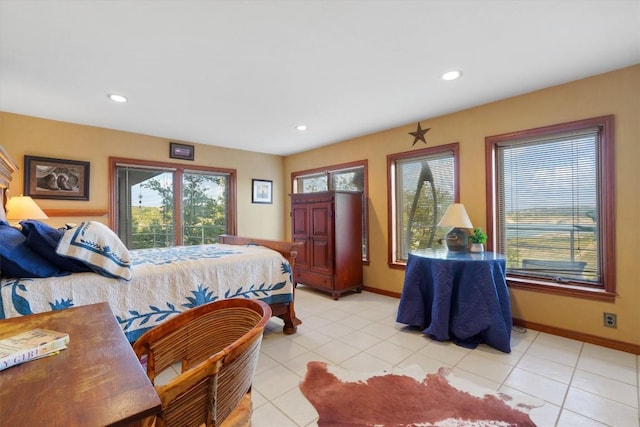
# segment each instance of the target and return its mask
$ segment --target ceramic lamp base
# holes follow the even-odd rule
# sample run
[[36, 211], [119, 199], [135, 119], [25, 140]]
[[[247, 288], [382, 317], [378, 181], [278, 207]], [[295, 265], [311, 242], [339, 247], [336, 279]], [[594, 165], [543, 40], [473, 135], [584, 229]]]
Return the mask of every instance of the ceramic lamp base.
[[460, 228], [454, 228], [448, 232], [446, 236], [446, 242], [448, 250], [454, 252], [464, 252], [467, 250], [468, 242], [468, 235], [466, 231]]

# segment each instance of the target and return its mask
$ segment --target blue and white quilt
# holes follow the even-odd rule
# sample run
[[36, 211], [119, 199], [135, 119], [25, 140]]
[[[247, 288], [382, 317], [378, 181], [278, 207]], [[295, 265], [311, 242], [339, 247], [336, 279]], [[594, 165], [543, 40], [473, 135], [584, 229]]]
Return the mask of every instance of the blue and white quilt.
[[259, 299], [269, 304], [278, 303], [288, 303], [293, 301], [293, 284], [290, 264], [278, 252], [261, 246], [251, 245], [245, 246], [218, 244], [151, 249], [131, 250], [133, 269], [133, 277], [131, 281], [106, 277], [90, 272], [41, 279], [21, 278], [1, 278], [0, 283], [0, 319], [32, 314], [107, 301], [130, 342], [135, 341], [142, 333], [174, 315], [188, 309], [214, 300], [232, 298], [248, 298]]

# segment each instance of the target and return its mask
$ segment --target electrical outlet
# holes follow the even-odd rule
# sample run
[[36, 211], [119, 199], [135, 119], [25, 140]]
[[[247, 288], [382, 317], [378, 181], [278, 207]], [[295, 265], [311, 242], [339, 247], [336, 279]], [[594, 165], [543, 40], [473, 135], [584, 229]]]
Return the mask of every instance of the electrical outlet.
[[617, 315], [613, 313], [609, 313], [605, 312], [603, 314], [603, 322], [605, 327], [616, 328], [617, 326]]

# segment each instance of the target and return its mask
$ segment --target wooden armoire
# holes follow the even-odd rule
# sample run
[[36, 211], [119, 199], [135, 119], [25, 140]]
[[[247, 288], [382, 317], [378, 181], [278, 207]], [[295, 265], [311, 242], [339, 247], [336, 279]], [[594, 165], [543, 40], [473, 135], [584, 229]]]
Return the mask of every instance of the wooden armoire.
[[349, 291], [361, 292], [363, 285], [362, 249], [362, 213], [363, 193], [352, 191], [327, 191], [321, 192], [291, 194], [292, 241], [304, 243], [299, 249], [293, 271], [295, 283], [304, 285], [330, 292], [335, 300], [339, 299], [342, 293]]

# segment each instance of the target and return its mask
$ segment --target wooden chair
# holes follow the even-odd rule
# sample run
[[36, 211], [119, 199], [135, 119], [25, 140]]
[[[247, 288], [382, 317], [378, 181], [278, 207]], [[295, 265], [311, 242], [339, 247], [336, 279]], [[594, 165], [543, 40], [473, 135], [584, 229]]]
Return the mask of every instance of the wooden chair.
[[[146, 332], [134, 343], [133, 348], [140, 361], [146, 362], [146, 373], [154, 385], [162, 403], [161, 415], [147, 421], [144, 425], [167, 426], [227, 426], [250, 425], [252, 408], [250, 392], [265, 326], [271, 315], [271, 308], [263, 301], [244, 299], [226, 299], [205, 304], [183, 312]], [[181, 362], [181, 374], [164, 385], [154, 384], [157, 374], [179, 361]]]

